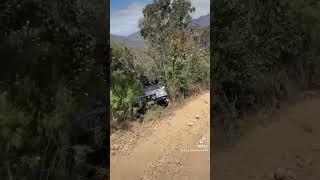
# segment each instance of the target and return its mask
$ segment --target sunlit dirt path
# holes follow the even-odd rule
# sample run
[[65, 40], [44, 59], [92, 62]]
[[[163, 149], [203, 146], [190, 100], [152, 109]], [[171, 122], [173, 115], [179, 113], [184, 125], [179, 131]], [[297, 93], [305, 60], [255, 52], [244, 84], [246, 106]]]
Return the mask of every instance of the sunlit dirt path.
[[[133, 136], [127, 135], [111, 137], [111, 161], [110, 176], [111, 180], [167, 180], [171, 179], [178, 180], [209, 180], [210, 166], [210, 92], [208, 92], [192, 98], [189, 102], [169, 116], [159, 121], [155, 122], [151, 125], [140, 127], [139, 133], [132, 133]], [[131, 142], [138, 139], [133, 145], [119, 144], [119, 140], [116, 142], [115, 138], [132, 138]], [[135, 131], [134, 128], [126, 133], [130, 135], [130, 131]], [[116, 151], [122, 151], [117, 154]]]

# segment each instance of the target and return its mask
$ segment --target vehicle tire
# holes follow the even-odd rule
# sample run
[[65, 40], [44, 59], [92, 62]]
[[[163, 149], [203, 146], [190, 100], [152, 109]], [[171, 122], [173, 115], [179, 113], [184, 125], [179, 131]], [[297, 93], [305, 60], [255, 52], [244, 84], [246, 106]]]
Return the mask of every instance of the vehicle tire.
[[136, 111], [140, 114], [145, 114], [147, 110], [147, 108], [145, 107], [143, 107], [139, 109]]
[[165, 101], [165, 107], [168, 107], [170, 103], [170, 101]]
[[169, 102], [164, 100], [159, 102], [158, 101], [158, 105], [165, 107], [168, 107], [169, 103]]

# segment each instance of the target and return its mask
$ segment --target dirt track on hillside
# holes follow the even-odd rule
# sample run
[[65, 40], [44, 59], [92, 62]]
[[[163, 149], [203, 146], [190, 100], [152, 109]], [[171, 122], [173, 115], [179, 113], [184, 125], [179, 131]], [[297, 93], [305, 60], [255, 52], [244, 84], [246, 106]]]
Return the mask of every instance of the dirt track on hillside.
[[[172, 179], [177, 180], [210, 180], [210, 94], [208, 92], [201, 95], [191, 98], [189, 102], [185, 105], [167, 117], [157, 121], [143, 123], [133, 127], [128, 131], [111, 135], [111, 149], [110, 180], [168, 180]], [[198, 141], [204, 136], [202, 143]]]
[[[320, 95], [311, 93], [311, 96], [307, 95], [302, 99], [283, 106], [272, 113], [264, 113], [256, 115], [247, 119], [248, 125], [242, 127], [246, 132], [242, 138], [234, 145], [228, 148], [219, 148], [212, 159], [214, 166], [213, 179], [220, 180], [320, 180]], [[210, 96], [208, 92], [202, 95], [192, 98], [189, 103], [162, 120], [142, 123], [121, 134], [115, 134], [111, 139], [111, 180], [167, 180], [171, 179], [178, 180], [208, 180], [210, 172], [210, 149], [202, 152], [182, 152], [181, 149], [188, 150], [198, 150], [197, 143], [201, 136], [205, 137], [205, 144], [209, 146], [210, 125], [209, 118]], [[260, 125], [258, 127], [251, 123]]]
[[320, 99], [317, 95], [303, 100], [299, 100], [294, 103], [281, 108], [270, 116], [263, 115], [250, 119], [250, 122], [268, 122], [263, 126], [253, 128], [242, 138], [232, 147], [217, 152], [212, 159], [214, 166], [213, 179], [218, 180], [320, 180]]

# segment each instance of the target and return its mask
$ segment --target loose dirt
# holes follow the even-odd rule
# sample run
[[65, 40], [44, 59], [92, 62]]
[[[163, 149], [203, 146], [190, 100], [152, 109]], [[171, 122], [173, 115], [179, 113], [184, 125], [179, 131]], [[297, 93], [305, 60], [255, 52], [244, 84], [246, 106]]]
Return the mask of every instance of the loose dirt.
[[[263, 113], [247, 119], [248, 126], [241, 126], [246, 132], [237, 143], [227, 149], [219, 148], [212, 158], [214, 170], [211, 174], [215, 180], [294, 180], [320, 180], [320, 97], [314, 93], [306, 92], [303, 99], [301, 99], [281, 108], [273, 113], [269, 114]], [[196, 147], [200, 137], [205, 136], [205, 145], [210, 146], [210, 99], [209, 93], [205, 93], [192, 99], [184, 106], [167, 117], [158, 121], [146, 122], [133, 127], [128, 131], [114, 134], [111, 138], [111, 180], [167, 180], [171, 179], [180, 180], [208, 180], [210, 173], [210, 149], [202, 152], [189, 152], [193, 150], [207, 150]], [[252, 126], [252, 122], [262, 125], [258, 126]]]
[[320, 180], [320, 98], [307, 92], [304, 100], [300, 100], [295, 103], [280, 109], [270, 116], [266, 117], [257, 116], [249, 121], [263, 122], [268, 121], [272, 123], [258, 127], [252, 129], [232, 147], [217, 152], [212, 159], [214, 166], [213, 179], [218, 180], [299, 180]]
[[177, 180], [210, 180], [210, 94], [207, 92], [198, 96], [194, 97], [185, 105], [167, 117], [157, 121], [151, 121], [137, 124], [125, 132], [120, 132], [116, 133], [111, 136], [111, 153], [110, 180], [168, 180], [172, 179]]

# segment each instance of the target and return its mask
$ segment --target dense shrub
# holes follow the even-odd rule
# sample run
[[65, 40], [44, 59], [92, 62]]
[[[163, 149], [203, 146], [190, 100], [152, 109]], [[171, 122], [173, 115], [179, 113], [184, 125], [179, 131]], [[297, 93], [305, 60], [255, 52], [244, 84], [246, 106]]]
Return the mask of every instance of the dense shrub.
[[133, 109], [134, 97], [140, 95], [142, 92], [142, 85], [138, 79], [139, 75], [135, 70], [135, 66], [133, 62], [134, 57], [130, 50], [124, 46], [120, 45], [113, 45], [111, 49], [112, 57], [112, 63], [111, 88], [110, 94], [111, 103], [110, 101], [111, 107], [112, 121], [119, 123], [124, 123], [128, 120], [133, 118]]
[[319, 37], [320, 17], [318, 10], [320, 5], [317, 1], [311, 0], [304, 1], [296, 0], [292, 1], [282, 0], [261, 1], [255, 0], [244, 1], [240, 0], [218, 0], [214, 2], [212, 25], [211, 29], [213, 37], [213, 41], [211, 45], [211, 49], [213, 56], [211, 59], [211, 68], [213, 73], [213, 77], [212, 81], [215, 93], [218, 97], [216, 103], [221, 111], [230, 105], [234, 103], [233, 110], [226, 110], [224, 113], [235, 114], [234, 118], [238, 117], [236, 114], [253, 109], [258, 105], [264, 106], [288, 98], [293, 89], [301, 90], [313, 87], [319, 82], [319, 75], [315, 72], [319, 72]]
[[[92, 110], [97, 103], [105, 103], [104, 77], [101, 72], [100, 60], [96, 54], [99, 49], [98, 44], [101, 40], [105, 41], [103, 34], [105, 30], [100, 23], [104, 20], [102, 6], [98, 1], [89, 3], [81, 0], [45, 2], [32, 0], [18, 1], [1, 1], [0, 12], [0, 52], [1, 56], [0, 67], [0, 128], [1, 134], [0, 179], [74, 179], [89, 178], [93, 179], [98, 177], [98, 169], [102, 168], [102, 161], [94, 161], [94, 156], [106, 161], [96, 150], [101, 149], [102, 140], [94, 142], [86, 135], [88, 126], [80, 126], [87, 120], [81, 120], [79, 116]], [[99, 130], [95, 129], [93, 135], [98, 135]]]

